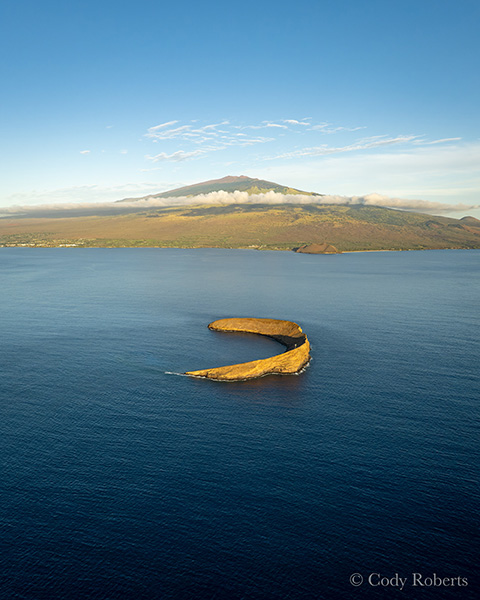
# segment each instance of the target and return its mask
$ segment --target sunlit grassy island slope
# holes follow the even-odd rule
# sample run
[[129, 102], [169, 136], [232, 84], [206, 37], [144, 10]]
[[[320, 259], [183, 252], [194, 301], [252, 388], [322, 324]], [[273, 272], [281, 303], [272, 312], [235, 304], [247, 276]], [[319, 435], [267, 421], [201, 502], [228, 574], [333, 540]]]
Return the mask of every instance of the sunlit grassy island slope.
[[216, 331], [253, 333], [270, 337], [287, 347], [285, 352], [269, 358], [231, 365], [188, 372], [186, 374], [191, 376], [224, 381], [236, 381], [256, 378], [271, 374], [279, 374], [286, 375], [299, 374], [310, 361], [310, 345], [300, 326], [293, 322], [273, 319], [255, 318], [229, 318], [217, 320], [209, 324], [209, 328]]
[[54, 247], [61, 246], [94, 247], [170, 247], [193, 248], [205, 247], [289, 250], [310, 247], [341, 251], [461, 248], [480, 248], [480, 220], [473, 217], [451, 218], [361, 204], [326, 204], [322, 195], [243, 176], [210, 181], [146, 197], [96, 205], [35, 207], [3, 214], [0, 220], [0, 246]]

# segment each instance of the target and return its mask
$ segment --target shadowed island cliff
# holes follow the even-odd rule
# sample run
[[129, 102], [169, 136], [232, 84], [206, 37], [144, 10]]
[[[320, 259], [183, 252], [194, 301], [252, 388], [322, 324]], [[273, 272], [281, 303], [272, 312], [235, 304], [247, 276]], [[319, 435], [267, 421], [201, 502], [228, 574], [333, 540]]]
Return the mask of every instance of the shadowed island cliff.
[[228, 318], [214, 321], [207, 326], [216, 331], [253, 333], [270, 337], [284, 345], [287, 349], [284, 353], [265, 359], [221, 367], [185, 372], [189, 376], [228, 381], [236, 381], [256, 378], [271, 374], [297, 374], [310, 362], [310, 345], [306, 336], [299, 325], [293, 322], [273, 319], [251, 318]]
[[306, 244], [294, 250], [298, 253], [313, 254], [337, 254], [342, 253], [336, 247], [330, 244], [326, 243], [317, 244], [316, 242], [311, 244]]

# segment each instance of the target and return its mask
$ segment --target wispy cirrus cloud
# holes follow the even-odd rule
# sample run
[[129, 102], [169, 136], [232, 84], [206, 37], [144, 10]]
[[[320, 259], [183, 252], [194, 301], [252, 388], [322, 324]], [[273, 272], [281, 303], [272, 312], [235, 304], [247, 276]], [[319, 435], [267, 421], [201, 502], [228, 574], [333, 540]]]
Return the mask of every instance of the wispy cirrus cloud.
[[[319, 157], [343, 153], [363, 152], [388, 146], [401, 145], [432, 146], [453, 143], [461, 138], [443, 138], [429, 141], [423, 134], [394, 135], [386, 134], [358, 138], [354, 133], [367, 128], [363, 125], [335, 124], [328, 121], [316, 122], [308, 116], [298, 119], [291, 118], [272, 120], [265, 120], [255, 123], [241, 123], [224, 120], [208, 123], [202, 123], [195, 119], [185, 122], [173, 119], [150, 127], [143, 136], [155, 144], [163, 144], [162, 152], [146, 154], [145, 159], [155, 162], [183, 162], [204, 157], [213, 152], [258, 145], [266, 145], [264, 150], [259, 149], [255, 156], [255, 161], [291, 160], [309, 157]], [[331, 139], [336, 135], [343, 143], [323, 143], [327, 136]], [[299, 147], [299, 141], [304, 143]]]
[[297, 120], [290, 119], [286, 120], [285, 119], [280, 122], [270, 121], [263, 121], [257, 124], [242, 124], [232, 125], [233, 128], [243, 130], [247, 129], [254, 130], [258, 130], [271, 128], [284, 129], [292, 129], [292, 125], [309, 125], [309, 123], [304, 123]]
[[352, 132], [367, 128], [364, 126], [349, 127], [343, 126], [336, 126], [336, 127], [329, 123], [320, 123], [322, 124], [312, 125], [310, 128], [311, 131], [317, 131], [324, 134], [332, 134], [340, 132]]
[[[189, 149], [179, 149], [170, 153], [165, 151], [152, 155], [146, 154], [145, 159], [155, 162], [171, 161], [177, 162], [195, 159], [213, 152], [217, 152], [232, 147], [242, 147], [274, 141], [275, 138], [257, 135], [252, 135], [237, 131], [237, 126], [231, 126], [229, 121], [225, 121], [198, 126], [197, 121], [193, 121], [189, 124], [178, 125], [179, 121], [171, 121], [149, 128], [145, 136], [155, 143], [167, 144], [172, 140], [180, 141], [184, 146], [190, 145]], [[262, 129], [268, 126], [275, 127], [274, 123], [262, 125]], [[286, 126], [278, 125], [282, 129]]]
[[[185, 125], [173, 128], [165, 128], [169, 124], [163, 124], [153, 127], [149, 128], [148, 132], [145, 135], [145, 137], [150, 138], [154, 140], [161, 140], [179, 138], [183, 137], [187, 133], [191, 130], [191, 126]], [[173, 121], [169, 123], [174, 125], [178, 121]]]
[[309, 120], [301, 120], [301, 121], [294, 119], [284, 119], [283, 122], [288, 124], [291, 125], [295, 125], [308, 126], [311, 124], [307, 121]]
[[189, 152], [185, 152], [180, 150], [170, 154], [163, 152], [153, 156], [148, 155], [145, 157], [153, 162], [161, 162], [168, 161], [179, 162], [195, 158], [204, 155], [206, 151], [200, 150]]
[[144, 136], [155, 141], [173, 139], [187, 140], [191, 141], [209, 139], [214, 139], [226, 132], [218, 128], [228, 125], [229, 121], [223, 121], [219, 123], [214, 123], [199, 127], [195, 125], [196, 121], [193, 121], [188, 124], [180, 125], [176, 128], [171, 126], [176, 125], [180, 122], [176, 120], [150, 127]]
[[377, 148], [383, 146], [406, 143], [411, 142], [419, 137], [415, 135], [404, 135], [395, 137], [381, 136], [373, 136], [368, 138], [364, 138], [353, 143], [343, 146], [329, 146], [325, 144], [320, 146], [313, 147], [309, 147], [277, 155], [269, 158], [268, 160], [296, 158], [301, 157], [311, 157], [348, 152]]
[[149, 128], [148, 132], [151, 133], [157, 132], [164, 128], [169, 127], [179, 122], [177, 120], [173, 120], [155, 126], [150, 128]]
[[88, 150], [83, 150], [79, 152], [81, 153], [79, 154], [86, 155], [88, 154], [92, 151]]
[[415, 141], [415, 144], [422, 145], [429, 145], [442, 144], [455, 141], [459, 141], [463, 138], [459, 137], [452, 137], [450, 138], [444, 138], [431, 141], [425, 141], [424, 139], [420, 139]]
[[[154, 155], [147, 154], [145, 158], [154, 162], [167, 161], [177, 162], [195, 159], [210, 153], [237, 147], [243, 147], [269, 143], [277, 141], [277, 135], [282, 137], [283, 142], [288, 133], [294, 136], [310, 132], [310, 136], [343, 131], [354, 131], [359, 128], [351, 128], [343, 126], [331, 127], [329, 123], [313, 124], [310, 118], [294, 119], [266, 120], [257, 123], [233, 123], [228, 120], [222, 120], [217, 122], [202, 124], [196, 119], [183, 123], [175, 119], [151, 126], [143, 136], [153, 143], [167, 145], [163, 151]], [[177, 148], [168, 147], [168, 144], [177, 143]], [[200, 149], [194, 151], [195, 146]], [[179, 143], [183, 146], [178, 148]]]

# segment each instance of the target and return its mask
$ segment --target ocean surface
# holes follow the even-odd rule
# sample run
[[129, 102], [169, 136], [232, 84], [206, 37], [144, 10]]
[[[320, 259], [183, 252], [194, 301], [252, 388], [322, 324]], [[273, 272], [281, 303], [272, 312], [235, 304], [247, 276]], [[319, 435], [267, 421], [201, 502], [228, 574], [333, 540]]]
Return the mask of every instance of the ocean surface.
[[[0, 257], [0, 600], [246, 599], [479, 598], [480, 352], [480, 250], [391, 252], [314, 256], [283, 252], [207, 249], [49, 249], [1, 248]], [[249, 316], [285, 319], [299, 322], [311, 341], [313, 360], [300, 376], [271, 376], [248, 382], [224, 383], [179, 376], [180, 372], [268, 357], [283, 350], [274, 340], [252, 335], [211, 332], [206, 325], [217, 318]], [[401, 591], [399, 577], [408, 579]]]

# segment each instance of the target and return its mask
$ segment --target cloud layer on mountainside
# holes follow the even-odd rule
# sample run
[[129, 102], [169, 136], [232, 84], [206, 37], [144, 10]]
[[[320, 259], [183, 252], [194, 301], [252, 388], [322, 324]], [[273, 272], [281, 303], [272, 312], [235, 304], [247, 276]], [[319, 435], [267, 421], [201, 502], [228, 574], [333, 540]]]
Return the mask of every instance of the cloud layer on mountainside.
[[14, 216], [49, 217], [53, 213], [57, 214], [64, 213], [65, 217], [88, 213], [97, 215], [126, 213], [141, 210], [170, 207], [178, 207], [196, 205], [221, 204], [293, 204], [354, 205], [375, 206], [433, 214], [464, 213], [480, 208], [480, 205], [454, 204], [449, 204], [424, 200], [394, 198], [374, 193], [361, 196], [350, 196], [334, 195], [316, 196], [297, 194], [283, 194], [271, 191], [259, 194], [250, 194], [238, 191], [232, 192], [217, 191], [204, 194], [200, 194], [192, 197], [188, 196], [159, 198], [151, 197], [119, 203], [111, 202], [89, 203], [53, 203], [25, 206], [12, 206], [1, 209], [0, 214], [4, 216]]

